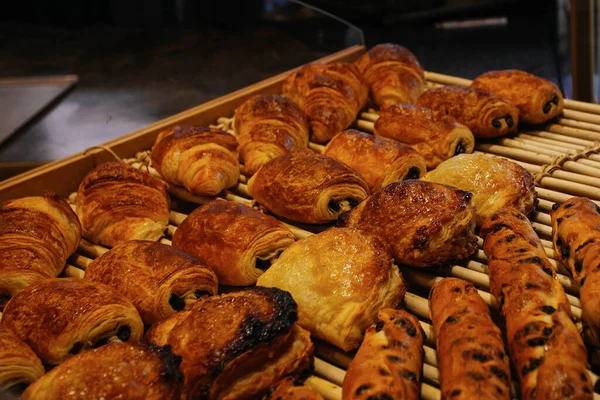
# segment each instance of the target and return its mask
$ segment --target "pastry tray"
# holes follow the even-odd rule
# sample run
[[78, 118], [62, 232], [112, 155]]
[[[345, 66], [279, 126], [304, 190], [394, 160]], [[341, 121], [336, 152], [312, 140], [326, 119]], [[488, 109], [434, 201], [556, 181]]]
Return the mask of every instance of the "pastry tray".
[[[510, 137], [477, 142], [475, 152], [492, 154], [510, 159], [528, 169], [535, 177], [539, 206], [531, 221], [552, 263], [557, 266], [558, 279], [565, 289], [577, 326], [581, 329], [581, 304], [579, 298], [579, 285], [570, 278], [565, 268], [554, 260], [549, 212], [554, 202], [561, 202], [573, 196], [586, 196], [600, 205], [600, 105], [565, 100], [565, 110], [554, 122], [534, 129], [522, 130]], [[234, 110], [249, 97], [256, 94], [275, 94], [280, 92], [282, 81], [292, 71], [288, 71], [240, 90], [165, 119], [120, 138], [64, 159], [53, 162], [0, 183], [0, 202], [13, 198], [42, 194], [47, 191], [53, 191], [66, 198], [70, 197], [86, 174], [96, 166], [117, 157], [136, 167], [156, 174], [150, 163], [150, 149], [160, 131], [178, 124], [219, 126], [229, 131]], [[479, 250], [464, 263], [443, 268], [425, 269], [401, 268], [408, 289], [403, 306], [419, 318], [426, 335], [421, 398], [429, 400], [440, 400], [439, 379], [434, 334], [429, 316], [427, 296], [429, 289], [439, 277], [452, 276], [472, 282], [497, 316], [497, 305], [489, 290], [489, 280], [487, 262], [479, 237]], [[324, 343], [315, 341], [315, 374], [306, 382], [327, 399], [341, 399], [341, 387], [351, 355]], [[169, 185], [172, 201], [169, 226], [161, 242], [168, 244], [177, 227], [192, 209], [212, 198], [193, 196], [182, 188]], [[82, 277], [89, 262], [108, 250], [83, 239], [76, 254], [70, 257], [62, 275]], [[242, 168], [239, 184], [219, 195], [225, 199], [253, 206], [254, 202], [247, 189], [247, 179]], [[590, 374], [595, 385], [594, 399], [600, 400], [600, 385], [596, 372], [600, 371], [600, 351], [588, 345]], [[320, 59], [316, 62], [353, 61], [365, 51], [364, 46], [354, 46]], [[434, 73], [426, 72], [428, 86], [451, 85], [469, 85], [469, 80]], [[376, 110], [368, 110], [359, 114], [354, 126], [370, 133], [378, 116]], [[288, 225], [298, 240], [328, 227], [326, 226]], [[323, 146], [312, 143], [308, 146], [317, 151], [322, 151]], [[517, 397], [518, 383], [513, 380], [513, 396]]]

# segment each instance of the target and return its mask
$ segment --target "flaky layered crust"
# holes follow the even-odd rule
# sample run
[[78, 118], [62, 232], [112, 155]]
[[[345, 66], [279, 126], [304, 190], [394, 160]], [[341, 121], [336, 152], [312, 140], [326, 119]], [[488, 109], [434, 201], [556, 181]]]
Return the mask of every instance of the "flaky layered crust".
[[418, 151], [424, 157], [428, 169], [435, 168], [441, 162], [461, 153], [470, 153], [474, 150], [475, 140], [473, 135], [468, 127], [460, 123], [452, 116], [428, 109], [407, 104], [396, 104], [384, 107], [380, 110], [380, 116], [374, 124], [374, 132], [376, 136], [394, 140], [411, 147]]
[[35, 381], [44, 374], [44, 369], [40, 360], [27, 344], [26, 344], [16, 335], [0, 323], [0, 390], [7, 389], [15, 385], [22, 384], [29, 384]]
[[256, 95], [244, 102], [235, 112], [234, 128], [238, 136], [239, 144], [239, 152], [247, 173], [252, 175], [264, 164], [272, 159], [279, 157], [293, 150], [305, 148], [308, 146], [309, 134], [309, 126], [307, 117], [301, 109], [292, 101], [285, 97], [276, 95]]
[[92, 262], [86, 269], [85, 279], [103, 283], [107, 285], [130, 300], [138, 310], [144, 323], [150, 325], [162, 320], [195, 303], [199, 298], [216, 294], [218, 290], [218, 283], [217, 278], [213, 271], [204, 265], [197, 259], [173, 247], [149, 241], [130, 241], [118, 245]]
[[436, 283], [430, 292], [429, 303], [437, 344], [438, 359], [441, 378], [440, 382], [443, 399], [486, 399], [511, 399], [510, 369], [508, 356], [505, 352], [501, 330], [492, 321], [488, 307], [472, 284], [456, 278], [445, 278]]
[[193, 194], [198, 195], [215, 196], [223, 190], [235, 185], [239, 178], [239, 166], [237, 152], [237, 142], [235, 137], [220, 129], [189, 126], [178, 126], [160, 132], [152, 149], [152, 164], [162, 177], [169, 182], [184, 187]]
[[401, 276], [386, 246], [374, 237], [356, 229], [342, 228], [332, 228], [297, 242], [283, 252], [279, 258], [257, 281], [258, 286], [276, 287], [290, 292], [298, 304], [299, 324], [310, 331], [313, 335], [347, 351], [351, 350], [359, 346], [366, 328], [374, 322], [379, 308], [394, 307], [403, 300], [405, 289]]
[[166, 185], [160, 180], [145, 172], [136, 169], [120, 162], [109, 162], [101, 165], [90, 172], [80, 184], [76, 203], [77, 213], [81, 222], [84, 235], [93, 242], [111, 247], [123, 242], [131, 240], [148, 240], [157, 241], [161, 236], [168, 223], [169, 211], [169, 197], [166, 190]]
[[54, 278], [35, 284], [24, 289], [11, 299], [5, 308], [1, 321], [34, 350], [41, 360], [48, 364], [56, 365], [61, 363], [71, 356], [86, 349], [99, 346], [113, 340], [136, 342], [143, 336], [144, 326], [137, 311], [131, 302], [105, 285], [76, 278]]
[[422, 107], [429, 108], [454, 117], [469, 128], [476, 137], [497, 137], [516, 132], [519, 119], [519, 111], [516, 106], [500, 97], [480, 89], [458, 86], [445, 86], [427, 90], [417, 100], [416, 105]]
[[592, 384], [586, 368], [587, 354], [582, 338], [571, 320], [570, 306], [563, 289], [556, 277], [555, 271], [530, 223], [524, 215], [516, 210], [507, 207], [488, 217], [483, 224], [480, 234], [485, 238], [484, 249], [487, 256], [491, 283], [491, 292], [498, 301], [506, 324], [506, 334], [511, 357], [521, 383], [521, 395], [523, 399], [592, 399]]
[[298, 378], [292, 377], [288, 377], [277, 384], [263, 399], [264, 400], [323, 400], [320, 394], [317, 393], [304, 384]]
[[404, 180], [406, 181], [393, 183], [372, 195], [340, 220], [340, 225], [352, 227], [371, 233], [390, 245], [394, 257], [398, 263], [416, 267], [429, 267], [449, 263], [467, 258], [476, 250], [475, 221], [475, 209], [471, 201], [471, 193], [460, 190], [444, 185], [416, 180]]
[[479, 76], [472, 82], [471, 87], [479, 88], [490, 92], [507, 100], [516, 106], [519, 110], [519, 117], [522, 122], [530, 124], [541, 124], [555, 117], [561, 113], [563, 109], [563, 97], [559, 88], [554, 84], [544, 79], [523, 71], [517, 70], [504, 70], [502, 71], [490, 71]]
[[358, 173], [346, 165], [332, 158], [321, 155], [309, 150], [302, 150], [292, 152], [267, 163], [249, 180], [248, 187], [250, 194], [265, 208], [275, 214], [294, 221], [319, 224], [336, 220], [342, 212], [347, 211], [367, 197], [369, 193], [368, 185]]
[[395, 399], [418, 400], [420, 396], [420, 382], [422, 366], [424, 334], [417, 318], [403, 310], [387, 309], [381, 309], [378, 314], [377, 322], [366, 330], [365, 338], [352, 362], [349, 366], [343, 382], [342, 400], [361, 399]]
[[349, 166], [360, 174], [368, 184], [372, 193], [393, 182], [405, 179], [416, 179], [426, 173], [425, 161], [417, 151], [397, 143], [377, 138], [371, 135], [352, 129], [337, 134], [326, 147], [323, 154], [338, 160]]

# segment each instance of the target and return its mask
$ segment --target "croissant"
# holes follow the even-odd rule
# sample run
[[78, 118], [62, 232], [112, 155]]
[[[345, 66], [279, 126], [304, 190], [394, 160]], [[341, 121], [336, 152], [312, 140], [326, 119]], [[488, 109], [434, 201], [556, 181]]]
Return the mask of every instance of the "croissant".
[[27, 389], [23, 395], [24, 400], [83, 399], [102, 399], [161, 400], [165, 399], [180, 400], [179, 385], [182, 378], [178, 368], [182, 358], [173, 355], [168, 346], [162, 347], [120, 343], [112, 343], [105, 346], [72, 357], [46, 374]]
[[288, 377], [280, 382], [266, 394], [263, 400], [323, 400], [322, 396], [315, 392], [296, 377]]
[[27, 197], [5, 202], [0, 208], [0, 310], [9, 299], [25, 287], [48, 278], [58, 276], [64, 267], [67, 258], [77, 249], [81, 236], [81, 228], [78, 218], [67, 203], [56, 195], [50, 193], [43, 196]]
[[25, 288], [12, 298], [5, 308], [1, 322], [30, 346], [43, 362], [53, 365], [60, 364], [69, 357], [82, 351], [117, 340], [135, 342], [141, 339], [144, 329], [143, 324], [137, 311], [131, 302], [105, 285], [76, 278], [52, 278]]
[[283, 155], [293, 150], [307, 148], [309, 137], [309, 127], [307, 117], [297, 105], [286, 97], [275, 95], [257, 95], [244, 102], [235, 112], [234, 128], [238, 136], [240, 156], [244, 163], [246, 172], [252, 176], [261, 166], [270, 160]]
[[266, 215], [243, 204], [220, 200], [213, 200], [192, 212], [180, 225], [173, 235], [173, 246], [194, 256], [211, 268], [216, 274], [220, 284], [239, 286], [247, 286], [255, 284], [257, 279], [270, 265], [272, 260], [276, 258], [282, 251], [294, 242], [294, 237], [290, 230], [282, 223], [271, 216]]
[[467, 258], [476, 250], [475, 221], [475, 209], [471, 201], [471, 193], [456, 189], [449, 186], [416, 180], [407, 180], [391, 184], [372, 195], [340, 219], [339, 225], [357, 228], [373, 234], [389, 244], [396, 262], [413, 267], [428, 267], [446, 264]]
[[399, 103], [414, 103], [425, 89], [426, 82], [423, 68], [414, 54], [404, 47], [396, 44], [387, 43], [376, 45], [361, 56], [355, 63], [369, 86], [373, 99], [380, 107]]
[[156, 241], [161, 237], [168, 223], [169, 213], [169, 197], [164, 183], [151, 175], [119, 162], [112, 162], [103, 164], [91, 171], [80, 184], [76, 203], [77, 213], [81, 222], [84, 235], [93, 242], [111, 247], [123, 242], [136, 239]]
[[417, 151], [397, 143], [378, 138], [356, 130], [346, 130], [336, 135], [325, 148], [323, 154], [336, 159], [356, 170], [368, 184], [371, 192], [375, 192], [393, 182], [405, 179], [415, 179], [425, 174], [426, 170], [425, 160]]
[[397, 141], [418, 151], [425, 160], [427, 168], [432, 169], [444, 161], [456, 155], [464, 153], [472, 153], [475, 143], [473, 135], [469, 128], [459, 122], [452, 116], [427, 109], [406, 104], [397, 104], [384, 107], [380, 110], [380, 116], [374, 124], [374, 132], [376, 136]]
[[160, 132], [152, 149], [152, 165], [165, 180], [171, 183], [182, 186], [195, 195], [215, 196], [223, 190], [233, 186], [237, 183], [240, 175], [237, 151], [237, 142], [235, 137], [220, 129], [189, 126], [178, 126]]
[[86, 269], [85, 279], [105, 284], [131, 301], [139, 312], [144, 323], [150, 325], [166, 318], [194, 303], [203, 296], [208, 296], [216, 294], [218, 290], [217, 278], [212, 271], [195, 258], [170, 246], [149, 241], [130, 241], [118, 245], [92, 262]]
[[298, 104], [308, 117], [311, 128], [311, 139], [318, 143], [324, 143], [331, 139], [334, 135], [350, 126], [355, 119], [358, 113], [366, 104], [368, 96], [368, 88], [358, 70], [353, 64], [343, 63], [334, 63], [326, 65], [307, 65], [292, 73], [283, 81], [282, 93]]
[[471, 87], [479, 88], [499, 96], [507, 100], [516, 106], [519, 110], [519, 117], [522, 122], [530, 124], [539, 124], [544, 123], [562, 113], [563, 107], [563, 97], [559, 88], [554, 84], [544, 79], [520, 70], [505, 70], [503, 71], [493, 71], [485, 73], [479, 76], [472, 82]]
[[416, 102], [417, 106], [428, 108], [452, 116], [469, 128], [476, 137], [485, 138], [502, 136], [516, 132], [519, 118], [519, 110], [512, 104], [502, 98], [481, 89], [457, 86], [444, 86], [425, 91]]
[[265, 164], [248, 182], [248, 189], [253, 198], [268, 210], [277, 215], [294, 221], [319, 224], [336, 220], [340, 214], [351, 209], [368, 196], [369, 192], [368, 185], [358, 173], [343, 163], [332, 158], [321, 155], [308, 150], [301, 150], [284, 155]]
[[0, 390], [4, 390], [20, 384], [29, 384], [35, 381], [44, 374], [44, 369], [40, 360], [32, 350], [21, 339], [2, 324], [0, 324]]

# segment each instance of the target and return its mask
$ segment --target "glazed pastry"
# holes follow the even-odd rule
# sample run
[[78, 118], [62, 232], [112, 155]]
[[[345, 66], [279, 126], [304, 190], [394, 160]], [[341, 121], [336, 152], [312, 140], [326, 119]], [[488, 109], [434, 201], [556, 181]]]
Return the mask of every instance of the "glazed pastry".
[[161, 237], [168, 223], [169, 213], [169, 197], [164, 183], [151, 175], [119, 162], [104, 163], [90, 172], [80, 184], [76, 203], [77, 213], [81, 222], [84, 235], [93, 242], [111, 247], [123, 242], [136, 239], [156, 241]]
[[137, 342], [143, 336], [144, 326], [137, 311], [131, 302], [105, 285], [76, 278], [53, 278], [27, 287], [12, 298], [5, 308], [1, 321], [35, 351], [43, 362], [52, 365], [60, 364], [69, 357], [87, 349], [97, 347], [112, 341], [122, 341]]
[[372, 96], [377, 105], [381, 107], [398, 103], [414, 103], [425, 89], [426, 82], [423, 68], [414, 54], [404, 47], [396, 44], [387, 43], [376, 45], [361, 56], [355, 63], [367, 82]]
[[238, 136], [239, 144], [239, 152], [247, 173], [252, 175], [264, 164], [270, 160], [297, 149], [308, 148], [309, 130], [308, 119], [302, 110], [293, 102], [286, 97], [275, 95], [256, 95], [244, 102], [235, 112], [234, 128]]
[[130, 241], [118, 245], [92, 262], [87, 268], [84, 279], [103, 283], [130, 300], [138, 310], [144, 323], [150, 325], [162, 320], [195, 303], [199, 298], [216, 294], [218, 290], [217, 278], [213, 271], [205, 266], [197, 259], [168, 245], [147, 241]]
[[72, 357], [46, 374], [28, 388], [23, 395], [24, 400], [83, 399], [121, 399], [142, 400], [146, 399], [157, 400], [168, 399], [179, 400], [179, 386], [182, 376], [178, 369], [181, 358], [172, 354], [168, 346], [162, 347], [120, 343], [112, 343], [105, 346]]
[[44, 374], [44, 369], [40, 360], [32, 350], [21, 339], [2, 324], [0, 324], [0, 391], [8, 389], [16, 385], [23, 384], [29, 384], [35, 381]]
[[198, 302], [188, 311], [183, 311], [152, 327], [146, 336], [147, 340], [159, 345], [170, 345], [174, 354], [182, 356], [181, 369], [184, 376], [182, 399], [246, 399], [265, 395], [268, 389], [281, 379], [311, 366], [313, 349], [309, 333], [296, 325], [297, 313], [296, 304], [289, 293], [276, 289], [252, 288], [218, 296], [207, 297]]
[[452, 116], [469, 128], [476, 137], [485, 138], [502, 136], [516, 132], [519, 118], [519, 111], [515, 106], [502, 98], [481, 89], [458, 86], [444, 86], [425, 91], [419, 98], [416, 105], [434, 110]]
[[472, 82], [471, 87], [480, 88], [503, 98], [515, 105], [519, 110], [519, 118], [521, 122], [532, 124], [541, 124], [555, 117], [561, 113], [563, 109], [563, 97], [559, 88], [554, 84], [544, 79], [520, 70], [505, 70], [501, 71], [493, 71], [485, 73], [479, 76]]
[[377, 236], [391, 246], [392, 253], [397, 263], [415, 267], [429, 267], [446, 264], [467, 258], [476, 250], [475, 221], [475, 209], [471, 201], [471, 193], [460, 190], [444, 185], [416, 180], [408, 180], [401, 182], [393, 183], [372, 195], [353, 210], [341, 218], [339, 225], [352, 227], [363, 230]]
[[347, 228], [333, 228], [298, 241], [283, 252], [280, 257], [257, 281], [258, 286], [276, 287], [290, 292], [298, 304], [299, 324], [310, 331], [313, 336], [326, 341], [346, 351], [352, 350], [360, 345], [364, 332], [376, 319], [378, 310], [385, 307], [396, 307], [404, 298], [405, 288], [400, 274], [385, 244], [376, 238], [359, 230]]
[[9, 299], [25, 287], [48, 278], [58, 276], [63, 269], [67, 258], [77, 249], [81, 236], [81, 228], [78, 218], [67, 203], [56, 195], [48, 193], [44, 196], [26, 197], [5, 202], [0, 208], [0, 310]]
[[294, 242], [294, 236], [284, 224], [274, 218], [242, 204], [221, 200], [213, 200], [192, 212], [180, 225], [173, 235], [173, 246], [196, 257], [215, 272], [220, 284], [236, 286], [247, 286], [255, 284], [258, 277], [268, 268], [273, 260], [286, 248]]
[[237, 152], [237, 142], [235, 137], [220, 129], [189, 126], [178, 126], [160, 132], [152, 149], [152, 165], [165, 180], [171, 183], [185, 187], [188, 191], [195, 195], [215, 196], [225, 189], [234, 186], [238, 181], [240, 173]]
[[467, 400], [474, 399], [511, 399], [511, 387], [509, 359], [505, 352], [502, 332], [492, 321], [488, 307], [472, 284], [456, 278], [445, 278], [435, 284], [430, 293], [429, 303], [432, 321], [436, 339], [440, 374], [441, 397], [445, 399]]
[[302, 380], [295, 377], [289, 377], [279, 382], [275, 387], [271, 389], [263, 399], [264, 400], [323, 400], [322, 396], [315, 392], [303, 383]]
[[481, 229], [481, 235], [484, 239], [484, 250], [487, 255], [491, 285], [491, 292], [497, 300], [506, 323], [507, 339], [511, 357], [521, 384], [521, 399], [593, 399], [592, 383], [587, 368], [587, 352], [580, 334], [571, 319], [570, 306], [553, 266], [548, 259], [540, 241], [526, 217], [515, 209], [505, 208], [486, 218]]
[[368, 88], [358, 70], [354, 65], [346, 63], [334, 63], [326, 65], [307, 64], [291, 74], [284, 80], [282, 89], [283, 95], [288, 97], [300, 106], [309, 119], [311, 130], [311, 140], [318, 143], [324, 143], [331, 139], [334, 135], [347, 128], [355, 119], [358, 113], [366, 104], [368, 96]]
[[392, 139], [417, 150], [424, 157], [428, 169], [433, 169], [441, 162], [461, 153], [470, 153], [474, 150], [475, 140], [469, 128], [457, 121], [454, 117], [427, 109], [406, 104], [397, 104], [381, 108], [380, 115], [374, 125], [374, 132], [375, 136]]
[[324, 156], [308, 150], [302, 150], [293, 152], [273, 160], [264, 165], [248, 182], [248, 189], [253, 198], [269, 211], [284, 218], [299, 222], [319, 224], [336, 220], [340, 214], [354, 207], [368, 196], [369, 192], [368, 185], [358, 173], [343, 163], [332, 158]]
[[477, 214], [477, 225], [480, 226], [484, 219], [504, 207], [513, 207], [527, 215], [533, 211], [537, 203], [537, 197], [534, 178], [527, 170], [519, 165], [504, 158], [481, 154], [463, 154], [443, 162], [435, 169], [427, 173], [422, 180], [439, 183], [455, 187], [473, 193], [473, 201]]
[[425, 160], [417, 151], [397, 143], [378, 138], [356, 130], [346, 130], [336, 135], [325, 148], [323, 154], [336, 159], [356, 170], [368, 184], [371, 192], [375, 192], [393, 182], [405, 179], [417, 179], [426, 172]]
[[366, 330], [365, 338], [352, 362], [349, 366], [343, 382], [342, 400], [395, 399], [420, 400], [420, 383], [423, 358], [423, 347], [424, 333], [417, 318], [403, 310], [387, 309], [381, 309], [378, 314], [377, 322]]

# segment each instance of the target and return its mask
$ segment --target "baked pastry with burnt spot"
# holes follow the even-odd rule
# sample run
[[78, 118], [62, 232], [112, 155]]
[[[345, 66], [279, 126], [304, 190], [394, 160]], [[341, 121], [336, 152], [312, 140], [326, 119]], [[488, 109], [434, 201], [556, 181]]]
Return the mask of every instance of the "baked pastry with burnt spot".
[[304, 383], [303, 376], [296, 377], [290, 376], [279, 382], [275, 387], [271, 388], [267, 394], [263, 398], [263, 400], [323, 400], [322, 396], [314, 391]]
[[5, 390], [18, 385], [27, 385], [35, 381], [44, 374], [44, 369], [40, 360], [27, 344], [26, 344], [15, 334], [2, 324], [0, 324], [0, 390]]

